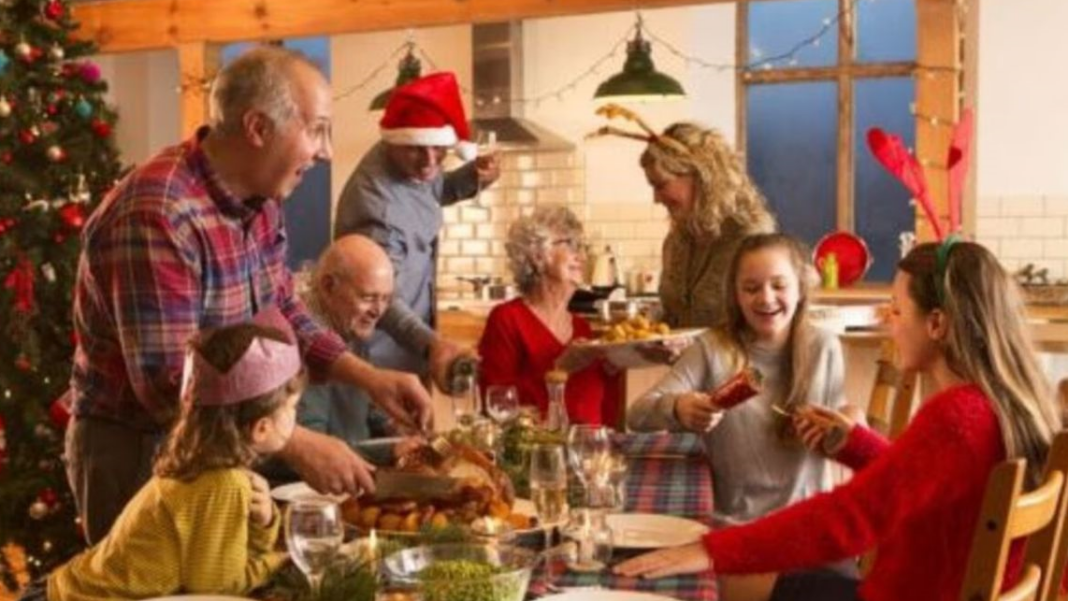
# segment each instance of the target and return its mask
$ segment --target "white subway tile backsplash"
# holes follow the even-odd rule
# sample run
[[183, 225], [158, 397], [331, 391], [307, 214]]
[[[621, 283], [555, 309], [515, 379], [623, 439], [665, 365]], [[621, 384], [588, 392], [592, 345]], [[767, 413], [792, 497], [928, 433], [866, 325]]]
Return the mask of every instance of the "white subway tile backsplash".
[[466, 256], [483, 257], [489, 255], [489, 242], [482, 240], [465, 240], [460, 242], [461, 254]]
[[573, 168], [579, 166], [578, 154], [573, 152], [547, 152], [539, 153], [536, 157], [535, 164], [538, 169], [550, 169]]
[[1001, 215], [1006, 216], [1018, 216], [1022, 217], [1035, 216], [1043, 216], [1045, 208], [1045, 203], [1043, 197], [1020, 196], [1022, 197], [1005, 197], [1001, 198]]
[[460, 246], [458, 241], [444, 239], [439, 242], [439, 254], [444, 257], [455, 256], [460, 255]]
[[483, 240], [503, 239], [506, 235], [507, 231], [507, 225], [502, 223], [488, 223], [486, 224], [478, 224], [475, 226], [476, 230], [476, 238]]
[[473, 272], [475, 267], [475, 263], [473, 258], [463, 257], [457, 258], [447, 258], [445, 261], [446, 271], [454, 275], [469, 274]]
[[667, 234], [669, 229], [669, 222], [665, 219], [639, 222], [636, 233], [637, 238], [662, 241]]
[[529, 205], [534, 203], [537, 196], [536, 191], [531, 189], [516, 189], [514, 190], [509, 190], [507, 196], [508, 200], [513, 204], [520, 205]]
[[1011, 243], [1003, 242], [1002, 247], [1002, 255], [1007, 258], [1025, 259], [1038, 258], [1043, 256], [1043, 241], [1035, 239], [1021, 239], [1013, 239]]
[[464, 223], [488, 223], [490, 219], [489, 209], [467, 205], [461, 208], [461, 221]]
[[541, 185], [547, 185], [551, 184], [551, 179], [545, 176], [542, 172], [534, 171], [523, 171], [518, 174], [517, 186], [524, 188], [535, 188]]
[[1064, 218], [1044, 216], [1045, 217], [1025, 217], [1020, 219], [1020, 235], [1027, 237], [1052, 238], [1062, 237], [1064, 234]]
[[1045, 197], [1044, 201], [1045, 205], [1045, 216], [1068, 216], [1068, 197], [1053, 196], [1055, 197]]
[[1020, 234], [1020, 218], [992, 217], [979, 217], [977, 220], [977, 233], [979, 236], [996, 237], [1003, 238], [1017, 236]]
[[1044, 250], [1043, 256], [1048, 259], [1053, 259], [1068, 260], [1068, 239], [1064, 238], [1059, 239], [1043, 240]]
[[459, 223], [459, 207], [454, 206], [450, 206], [443, 209], [443, 220], [446, 225], [449, 225]]
[[446, 227], [446, 233], [449, 240], [457, 240], [468, 239], [472, 237], [474, 233], [472, 224], [464, 224], [451, 225]]

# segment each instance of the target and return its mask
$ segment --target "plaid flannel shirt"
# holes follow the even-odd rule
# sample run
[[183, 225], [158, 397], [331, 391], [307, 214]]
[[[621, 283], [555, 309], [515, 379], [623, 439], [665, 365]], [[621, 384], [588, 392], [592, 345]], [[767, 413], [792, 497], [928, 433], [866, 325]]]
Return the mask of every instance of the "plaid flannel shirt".
[[218, 327], [246, 321], [257, 311], [276, 304], [292, 324], [313, 377], [320, 378], [347, 347], [337, 335], [315, 322], [294, 292], [291, 275], [285, 264], [287, 243], [279, 201], [243, 202], [225, 191], [200, 146], [208, 130], [204, 127], [190, 140], [162, 151], [119, 183], [88, 220], [83, 233], [83, 251], [79, 261], [74, 302], [74, 324], [78, 339], [72, 376], [73, 412], [76, 416], [96, 416], [152, 431], [167, 427], [177, 414], [180, 380], [188, 340], [201, 328]]

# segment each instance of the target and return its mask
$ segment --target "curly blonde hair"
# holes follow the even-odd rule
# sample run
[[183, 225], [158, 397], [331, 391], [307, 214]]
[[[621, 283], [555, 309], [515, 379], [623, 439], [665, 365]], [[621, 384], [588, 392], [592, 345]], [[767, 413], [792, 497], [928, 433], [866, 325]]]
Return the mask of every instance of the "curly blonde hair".
[[679, 227], [696, 236], [718, 236], [724, 223], [731, 219], [748, 231], [775, 230], [775, 219], [768, 209], [765, 199], [750, 179], [739, 156], [727, 143], [719, 132], [688, 122], [680, 122], [667, 127], [663, 133], [651, 139], [641, 157], [641, 166], [668, 177], [692, 175], [695, 181], [694, 194], [694, 208], [683, 222], [673, 222], [673, 227]]

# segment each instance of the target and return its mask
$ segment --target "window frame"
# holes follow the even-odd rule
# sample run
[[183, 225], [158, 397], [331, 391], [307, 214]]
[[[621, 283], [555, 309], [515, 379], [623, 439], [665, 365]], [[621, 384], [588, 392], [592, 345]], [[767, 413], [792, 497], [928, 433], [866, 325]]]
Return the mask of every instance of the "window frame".
[[[839, 19], [838, 24], [837, 63], [832, 67], [773, 67], [769, 69], [752, 70], [741, 68], [736, 71], [736, 149], [744, 156], [747, 151], [747, 96], [750, 85], [831, 81], [837, 83], [837, 138], [836, 225], [838, 230], [856, 232], [855, 193], [855, 101], [853, 83], [860, 79], [914, 77], [917, 61], [873, 62], [858, 63], [855, 59], [856, 33], [855, 10], [847, 10], [849, 6], [862, 0], [838, 0]], [[749, 4], [757, 0], [739, 0], [736, 4], [736, 46], [735, 61], [737, 65], [749, 65]]]

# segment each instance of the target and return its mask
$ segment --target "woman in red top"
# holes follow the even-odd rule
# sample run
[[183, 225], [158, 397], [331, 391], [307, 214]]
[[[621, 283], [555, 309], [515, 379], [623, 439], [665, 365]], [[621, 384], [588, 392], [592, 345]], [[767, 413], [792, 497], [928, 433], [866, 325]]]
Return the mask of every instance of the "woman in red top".
[[[1038, 364], [1024, 319], [1026, 313], [1016, 286], [991, 253], [978, 244], [950, 240], [944, 243], [919, 245], [901, 262], [892, 287], [890, 327], [900, 369], [925, 371], [935, 388], [902, 436], [892, 444], [874, 432], [828, 410], [814, 408], [795, 414], [794, 424], [807, 446], [819, 449], [827, 431], [815, 417], [832, 418], [849, 433], [837, 447], [826, 449], [835, 459], [857, 471], [852, 480], [829, 493], [801, 502], [744, 526], [712, 531], [701, 542], [640, 556], [616, 566], [617, 573], [650, 577], [714, 569], [720, 574], [781, 572], [771, 599], [862, 599], [869, 601], [916, 599], [949, 600], [958, 597], [986, 482], [994, 465], [1006, 458], [1026, 457], [1030, 484], [1037, 483], [1053, 435], [1062, 427], [1059, 414]], [[878, 546], [874, 570], [860, 584], [828, 573], [797, 571], [862, 553]], [[1018, 578], [1022, 547], [1016, 543], [1010, 554], [1006, 583]]]
[[615, 388], [603, 361], [577, 362], [562, 354], [573, 339], [591, 337], [591, 328], [586, 320], [568, 311], [568, 303], [584, 277], [586, 261], [583, 245], [583, 227], [577, 217], [565, 206], [543, 206], [512, 224], [509, 230], [506, 245], [510, 268], [522, 296], [497, 306], [491, 311], [479, 345], [481, 386], [511, 385], [516, 387], [521, 404], [536, 406], [544, 417], [548, 402], [545, 374], [560, 362], [559, 368], [570, 372], [565, 391], [568, 415], [571, 423], [612, 425], [616, 422]]

